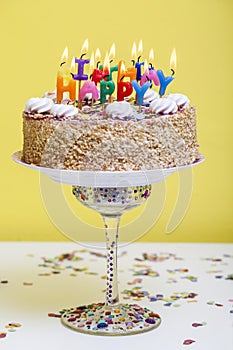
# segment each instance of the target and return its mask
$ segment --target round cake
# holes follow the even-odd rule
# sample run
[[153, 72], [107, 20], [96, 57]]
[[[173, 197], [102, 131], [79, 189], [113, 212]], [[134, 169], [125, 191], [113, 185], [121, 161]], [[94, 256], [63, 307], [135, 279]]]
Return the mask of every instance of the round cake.
[[112, 101], [102, 104], [98, 100], [93, 103], [93, 99], [88, 94], [82, 102], [82, 106], [76, 106], [71, 100], [62, 100], [61, 103], [56, 103], [56, 94], [48, 93], [42, 98], [31, 98], [26, 104], [23, 114], [23, 135], [24, 137], [22, 162], [50, 168], [76, 170], [109, 171], [149, 170], [157, 168], [168, 168], [192, 164], [200, 158], [196, 132], [196, 110], [190, 103], [188, 98], [182, 94], [170, 94], [161, 98], [154, 89], [148, 89], [144, 95], [143, 104], [139, 106], [136, 103], [136, 98], [126, 98], [122, 101]]

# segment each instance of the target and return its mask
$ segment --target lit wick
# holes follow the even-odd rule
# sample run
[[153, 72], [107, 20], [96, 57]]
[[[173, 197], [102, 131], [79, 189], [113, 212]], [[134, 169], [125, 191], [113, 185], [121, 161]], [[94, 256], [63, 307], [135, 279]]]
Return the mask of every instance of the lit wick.
[[83, 57], [84, 56], [88, 53], [83, 53], [80, 57], [81, 60]]

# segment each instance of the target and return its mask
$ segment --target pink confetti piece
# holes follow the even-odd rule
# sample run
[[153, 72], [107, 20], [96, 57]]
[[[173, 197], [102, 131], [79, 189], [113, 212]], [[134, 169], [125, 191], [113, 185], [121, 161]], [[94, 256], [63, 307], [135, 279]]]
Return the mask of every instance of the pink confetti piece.
[[142, 279], [141, 278], [137, 278], [135, 279], [131, 282], [128, 282], [129, 285], [133, 285], [139, 283], [143, 282], [142, 281]]
[[191, 339], [187, 339], [183, 341], [183, 345], [189, 345], [195, 342], [196, 341]]

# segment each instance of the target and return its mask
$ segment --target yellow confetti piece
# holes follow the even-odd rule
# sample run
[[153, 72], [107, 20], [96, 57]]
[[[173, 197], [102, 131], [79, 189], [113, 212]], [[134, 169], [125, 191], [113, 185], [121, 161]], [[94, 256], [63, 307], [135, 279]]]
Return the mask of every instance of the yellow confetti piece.
[[23, 282], [23, 285], [26, 286], [32, 286], [34, 284], [31, 282]]

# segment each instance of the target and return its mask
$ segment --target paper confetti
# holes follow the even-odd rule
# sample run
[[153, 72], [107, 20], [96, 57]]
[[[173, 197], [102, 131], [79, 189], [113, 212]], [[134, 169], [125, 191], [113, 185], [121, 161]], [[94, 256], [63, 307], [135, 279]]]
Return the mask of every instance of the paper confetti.
[[149, 269], [146, 269], [134, 271], [134, 276], [139, 276], [137, 275], [143, 276], [158, 277], [159, 275], [159, 273], [155, 271], [151, 270], [153, 269], [147, 268]]
[[2, 284], [7, 284], [8, 282], [8, 280], [1, 280], [0, 284], [1, 283]]
[[141, 278], [137, 278], [135, 279], [131, 282], [128, 282], [129, 285], [134, 285], [138, 283], [141, 283], [142, 281], [142, 279]]
[[32, 286], [34, 284], [31, 282], [23, 282], [23, 285], [26, 286]]
[[142, 258], [135, 258], [136, 261], [146, 261], [144, 260], [155, 262], [162, 262], [169, 259], [173, 258], [175, 260], [183, 260], [183, 259], [176, 256], [176, 254], [170, 253], [159, 253], [161, 254], [153, 253], [143, 253], [142, 256]]
[[187, 339], [183, 341], [183, 345], [189, 345], [197, 341], [191, 339]]
[[201, 322], [203, 323], [192, 323], [192, 327], [198, 328], [197, 327], [205, 326], [206, 324], [206, 322]]
[[231, 274], [229, 274], [226, 279], [227, 280], [233, 280], [233, 273]]

